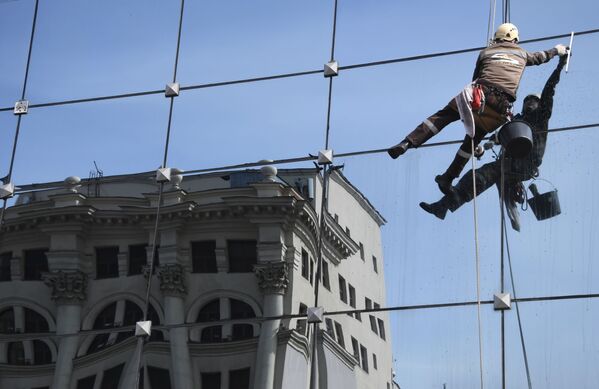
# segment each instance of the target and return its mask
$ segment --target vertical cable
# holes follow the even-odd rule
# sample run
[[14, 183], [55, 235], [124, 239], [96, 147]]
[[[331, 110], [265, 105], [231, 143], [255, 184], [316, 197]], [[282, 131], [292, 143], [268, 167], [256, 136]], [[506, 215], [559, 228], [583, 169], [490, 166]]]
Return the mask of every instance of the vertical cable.
[[[530, 373], [528, 360], [524, 337], [521, 320], [518, 301], [514, 302], [516, 309], [517, 319], [518, 323], [520, 340], [523, 354], [527, 379], [528, 389], [532, 389], [532, 382]], [[509, 242], [507, 235], [507, 228], [504, 222], [503, 228], [505, 231], [505, 238], [506, 246], [508, 257], [508, 264], [513, 295], [515, 300], [517, 299], [517, 294], [515, 286], [515, 282], [513, 274]]]
[[[150, 303], [150, 297], [152, 282], [154, 271], [154, 261], [156, 253], [156, 247], [162, 201], [162, 197], [164, 189], [164, 182], [159, 182], [158, 195], [152, 241], [149, 267], [143, 311], [143, 321], [147, 321]], [[185, 0], [181, 0], [176, 49], [173, 73], [173, 83], [177, 82], [176, 81], [179, 57]], [[174, 96], [170, 96], [169, 110], [163, 158], [161, 167], [166, 169], [171, 130], [174, 102]], [[144, 337], [139, 337], [137, 343], [137, 365], [135, 379], [135, 388], [139, 388], [140, 372], [142, 365], [143, 345], [145, 341]]]
[[[319, 234], [317, 267], [316, 271], [314, 289], [314, 306], [317, 307], [319, 302], [319, 293], [323, 256], [323, 239], [326, 222], [326, 215], [328, 211], [328, 183], [332, 167], [325, 165], [323, 172], [320, 217], [320, 227]], [[312, 327], [310, 374], [309, 379], [311, 389], [318, 389], [317, 376], [317, 352], [318, 332], [319, 326], [317, 322]], [[325, 150], [329, 148], [330, 134], [330, 119], [332, 100], [333, 77], [329, 77], [327, 108], [325, 138], [324, 146]], [[334, 0], [333, 19], [331, 42], [330, 62], [334, 61], [336, 33], [337, 20], [338, 0]]]
[[[36, 0], [34, 7], [33, 17], [29, 43], [27, 59], [22, 91], [20, 100], [24, 100], [25, 98], [32, 53], [34, 39], [39, 5], [39, 0]], [[15, 132], [8, 174], [5, 178], [5, 183], [9, 183], [12, 181], [12, 177], [14, 164], [19, 136], [22, 117], [22, 114], [19, 114], [17, 120]], [[4, 223], [4, 217], [7, 205], [7, 199], [4, 199], [2, 210], [0, 213], [0, 228]]]
[[[500, 290], [503, 294], [505, 287], [504, 282], [505, 277], [504, 274], [504, 236], [505, 216], [504, 207], [505, 191], [504, 154], [502, 153], [499, 158], [500, 158], [500, 213], [501, 217], [500, 240]], [[501, 323], [500, 327], [501, 337], [500, 341], [501, 353], [501, 367], [502, 389], [506, 388], [505, 344], [505, 311], [501, 309]]]
[[479, 253], [478, 234], [477, 211], [476, 196], [477, 198], [476, 175], [476, 169], [474, 139], [471, 136], [471, 149], [472, 169], [473, 191], [473, 205], [474, 227], [474, 241], [476, 265], [477, 311], [478, 332], [479, 348], [480, 385], [480, 389], [484, 389], [484, 380], [483, 374], [484, 370], [483, 363], [483, 349], [482, 336], [481, 313], [480, 284], [480, 260]]

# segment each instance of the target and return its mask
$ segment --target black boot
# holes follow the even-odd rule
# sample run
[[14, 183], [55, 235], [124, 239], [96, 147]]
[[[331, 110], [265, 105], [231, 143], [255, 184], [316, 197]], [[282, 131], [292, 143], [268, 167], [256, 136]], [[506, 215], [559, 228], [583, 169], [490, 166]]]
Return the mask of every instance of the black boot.
[[450, 195], [454, 193], [454, 189], [452, 184], [453, 180], [456, 177], [453, 177], [446, 172], [446, 173], [442, 174], [443, 175], [438, 175], [435, 177], [435, 181], [438, 185], [439, 188], [442, 193], [446, 195]]
[[391, 158], [396, 159], [400, 156], [404, 154], [407, 150], [408, 149], [412, 147], [412, 145], [408, 140], [404, 139], [403, 141], [396, 145], [388, 149], [387, 151]]
[[447, 206], [446, 205], [443, 201], [437, 201], [439, 202], [431, 203], [431, 204], [424, 202], [422, 202], [419, 204], [422, 209], [431, 214], [442, 220], [444, 219], [448, 210]]
[[461, 173], [469, 159], [460, 155], [459, 151], [455, 156], [453, 160], [447, 169], [444, 173], [435, 177], [435, 181], [438, 185], [441, 192], [446, 195], [451, 195], [455, 193], [455, 190], [452, 185], [453, 180], [457, 178]]

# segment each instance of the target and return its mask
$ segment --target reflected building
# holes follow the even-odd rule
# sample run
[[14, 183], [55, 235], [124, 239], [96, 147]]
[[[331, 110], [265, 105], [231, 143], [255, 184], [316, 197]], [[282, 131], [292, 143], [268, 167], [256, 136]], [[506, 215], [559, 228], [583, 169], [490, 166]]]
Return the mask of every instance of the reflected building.
[[[73, 185], [19, 195], [15, 205], [7, 209], [5, 226], [0, 233], [0, 388], [48, 388], [89, 389], [132, 388], [139, 379], [142, 388], [179, 389], [310, 388], [313, 328], [304, 317], [261, 320], [255, 318], [305, 313], [315, 302], [322, 178], [317, 169], [275, 169], [267, 166], [260, 171], [244, 171], [173, 177], [163, 192], [148, 311], [154, 329], [144, 345], [140, 372], [133, 360], [137, 339], [129, 328], [142, 318], [158, 199], [156, 183], [146, 177], [117, 181], [104, 178], [88, 181], [82, 186]], [[329, 179], [329, 210], [324, 219], [323, 258], [318, 304], [328, 312], [385, 307], [384, 267], [380, 228], [386, 221], [353, 184], [334, 170]], [[317, 332], [316, 360], [318, 388], [393, 388], [391, 342], [387, 312], [326, 314]]]

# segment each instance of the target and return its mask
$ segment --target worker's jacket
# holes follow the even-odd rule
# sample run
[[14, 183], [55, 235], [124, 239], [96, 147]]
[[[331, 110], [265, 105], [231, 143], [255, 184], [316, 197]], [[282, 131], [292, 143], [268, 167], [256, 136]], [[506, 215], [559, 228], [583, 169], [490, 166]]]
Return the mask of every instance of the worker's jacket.
[[557, 50], [554, 48], [550, 50], [530, 53], [523, 49], [515, 43], [505, 42], [497, 42], [480, 52], [476, 65], [473, 77], [474, 82], [496, 88], [505, 93], [512, 102], [516, 100], [516, 93], [525, 67], [532, 65], [539, 65], [547, 62], [557, 54]]

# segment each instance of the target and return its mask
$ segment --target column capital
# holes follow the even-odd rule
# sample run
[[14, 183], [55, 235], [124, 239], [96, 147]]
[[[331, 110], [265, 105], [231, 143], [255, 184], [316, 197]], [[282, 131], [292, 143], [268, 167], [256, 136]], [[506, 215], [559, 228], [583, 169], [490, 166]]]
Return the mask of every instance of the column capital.
[[254, 266], [254, 271], [258, 279], [258, 284], [265, 294], [284, 294], [289, 283], [288, 270], [288, 263], [283, 261], [272, 261], [260, 263]]
[[183, 266], [179, 264], [168, 263], [166, 264], [161, 264], [157, 269], [157, 275], [160, 281], [160, 290], [165, 295], [184, 297], [187, 293], [187, 286], [186, 286], [184, 270]]
[[51, 298], [60, 304], [70, 303], [74, 303], [78, 304], [83, 302], [86, 298], [87, 281], [88, 279], [87, 275], [81, 271], [77, 270], [71, 271], [56, 270], [44, 274], [42, 277], [45, 284], [52, 289], [52, 293]]

